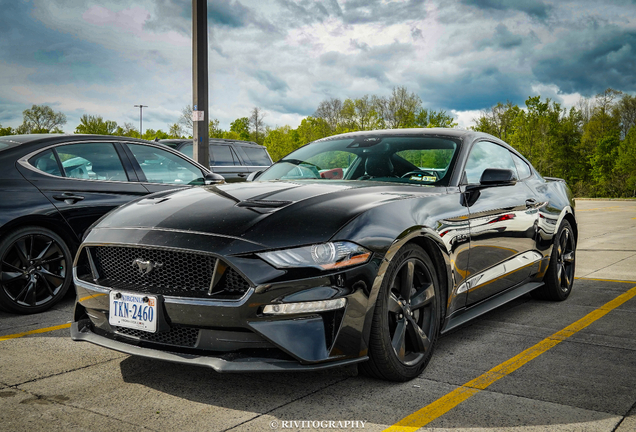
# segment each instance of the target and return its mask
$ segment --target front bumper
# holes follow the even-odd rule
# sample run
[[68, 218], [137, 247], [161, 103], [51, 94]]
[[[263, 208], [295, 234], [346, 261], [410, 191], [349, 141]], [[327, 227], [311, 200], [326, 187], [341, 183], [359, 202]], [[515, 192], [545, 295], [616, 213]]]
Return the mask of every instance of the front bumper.
[[328, 363], [308, 365], [304, 365], [295, 360], [291, 360], [251, 357], [243, 357], [231, 359], [206, 355], [173, 352], [136, 346], [99, 335], [90, 330], [90, 326], [85, 322], [74, 322], [71, 326], [71, 338], [76, 341], [84, 341], [93, 343], [97, 345], [124, 353], [182, 364], [210, 367], [219, 372], [274, 372], [297, 371], [316, 371], [336, 367], [340, 367], [358, 363], [368, 360], [367, 356], [351, 359], [332, 361]]
[[[356, 363], [367, 359], [367, 328], [374, 309], [369, 300], [381, 259], [373, 259], [364, 265], [329, 273], [272, 272], [263, 266], [270, 266], [258, 258], [224, 256], [223, 258], [249, 282], [249, 288], [243, 297], [232, 299], [218, 299], [158, 294], [160, 316], [157, 333], [146, 333], [113, 326], [109, 323], [109, 294], [111, 290], [135, 292], [135, 286], [111, 288], [100, 280], [91, 280], [84, 275], [78, 277], [78, 261], [82, 252], [81, 248], [76, 263], [74, 278], [77, 294], [75, 317], [71, 334], [73, 340], [89, 342], [126, 353], [182, 363], [208, 366], [220, 371], [316, 370]], [[326, 300], [334, 298], [347, 298], [346, 307], [338, 310], [282, 316], [263, 315], [262, 310], [266, 304]], [[262, 279], [255, 281], [252, 277], [255, 273]], [[268, 280], [263, 280], [264, 275], [275, 275]]]

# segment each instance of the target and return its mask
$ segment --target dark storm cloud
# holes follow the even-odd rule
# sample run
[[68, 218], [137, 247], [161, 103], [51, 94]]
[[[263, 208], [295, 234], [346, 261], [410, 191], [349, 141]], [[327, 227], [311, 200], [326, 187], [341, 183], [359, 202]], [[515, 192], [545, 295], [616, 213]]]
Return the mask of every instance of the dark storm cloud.
[[385, 68], [380, 66], [376, 64], [370, 64], [366, 65], [355, 65], [346, 70], [353, 76], [360, 78], [369, 78], [377, 80], [379, 83], [384, 84], [388, 83], [389, 81], [385, 73]]
[[[279, 29], [266, 19], [260, 16], [252, 9], [235, 0], [217, 0], [208, 2], [208, 25], [212, 31], [217, 27], [240, 30], [242, 28], [253, 25], [268, 33], [280, 33]], [[175, 30], [183, 34], [191, 35], [192, 11], [191, 2], [185, 2], [181, 0], [156, 0], [154, 13], [144, 25], [145, 30]]]
[[408, 20], [421, 19], [425, 18], [425, 0], [409, 0], [405, 2], [385, 2], [381, 0], [351, 0], [341, 5], [335, 0], [324, 2], [316, 2], [312, 0], [278, 0], [279, 4], [291, 14], [287, 21], [292, 24], [299, 20], [303, 23], [310, 23], [321, 22], [330, 17], [339, 18], [344, 24], [356, 24], [380, 22], [389, 25]]
[[321, 55], [319, 61], [321, 65], [342, 70], [346, 70], [349, 76], [356, 78], [369, 78], [377, 80], [380, 84], [386, 84], [389, 82], [386, 73], [388, 71], [387, 64], [394, 64], [414, 54], [414, 48], [411, 44], [401, 43], [396, 41], [390, 44], [383, 45], [372, 47], [365, 43], [361, 43], [354, 39], [350, 40], [350, 47], [358, 51], [352, 54], [344, 54], [333, 51]]
[[284, 94], [290, 89], [286, 82], [267, 71], [261, 70], [257, 70], [253, 72], [253, 76], [262, 84], [272, 91]]
[[523, 104], [532, 91], [526, 79], [508, 74], [502, 73], [497, 67], [485, 67], [479, 71], [477, 66], [471, 70], [458, 76], [434, 78], [423, 78], [419, 80], [420, 89], [419, 93], [425, 105], [436, 109], [474, 110], [483, 109], [508, 100], [517, 104]]
[[510, 11], [518, 11], [523, 12], [533, 17], [543, 20], [548, 18], [553, 6], [545, 4], [542, 0], [461, 0], [463, 4], [476, 7], [485, 10]]
[[517, 47], [521, 45], [523, 41], [521, 36], [514, 34], [503, 24], [498, 24], [495, 30], [495, 34], [493, 38], [493, 42], [498, 46], [503, 49], [511, 49]]
[[554, 44], [543, 49], [539, 59], [533, 69], [535, 75], [542, 83], [554, 83], [564, 92], [569, 93], [578, 92], [587, 96], [599, 93], [610, 87], [624, 91], [636, 92], [636, 32], [630, 31], [623, 31], [616, 28], [609, 29], [590, 29], [583, 33], [578, 32], [569, 34]]
[[316, 108], [316, 104], [311, 100], [305, 97], [291, 96], [283, 96], [277, 93], [249, 90], [248, 95], [251, 103], [260, 107], [266, 107], [266, 111], [273, 111], [284, 114], [289, 114], [291, 113], [306, 116], [312, 115]]
[[3, 6], [3, 11], [0, 15], [0, 28], [2, 32], [0, 39], [0, 57], [6, 62], [33, 69], [33, 74], [28, 78], [41, 84], [53, 83], [57, 85], [77, 82], [106, 84], [117, 79], [124, 62], [115, 51], [108, 50], [102, 46], [85, 41], [71, 35], [54, 31], [32, 17], [30, 3], [9, 2]]

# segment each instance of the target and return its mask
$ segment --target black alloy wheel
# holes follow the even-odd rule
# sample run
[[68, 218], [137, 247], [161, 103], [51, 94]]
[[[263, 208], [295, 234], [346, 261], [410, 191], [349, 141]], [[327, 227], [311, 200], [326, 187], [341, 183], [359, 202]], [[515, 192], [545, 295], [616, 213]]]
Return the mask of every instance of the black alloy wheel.
[[375, 313], [371, 333], [369, 354], [370, 361], [361, 365], [363, 370], [376, 377], [396, 381], [406, 381], [418, 376], [431, 358], [435, 343], [439, 334], [441, 318], [441, 302], [438, 281], [435, 269], [429, 256], [418, 245], [408, 245], [399, 252], [390, 265], [376, 303]]
[[63, 240], [53, 231], [39, 227], [24, 227], [9, 234], [0, 244], [0, 304], [6, 311], [25, 314], [41, 312], [49, 308], [59, 301], [66, 293], [71, 283], [71, 253]]
[[571, 225], [567, 220], [564, 220], [561, 225], [554, 240], [552, 254], [548, 269], [544, 278], [545, 285], [542, 287], [532, 292], [533, 298], [544, 300], [563, 301], [570, 295], [574, 281], [576, 250], [575, 239]]

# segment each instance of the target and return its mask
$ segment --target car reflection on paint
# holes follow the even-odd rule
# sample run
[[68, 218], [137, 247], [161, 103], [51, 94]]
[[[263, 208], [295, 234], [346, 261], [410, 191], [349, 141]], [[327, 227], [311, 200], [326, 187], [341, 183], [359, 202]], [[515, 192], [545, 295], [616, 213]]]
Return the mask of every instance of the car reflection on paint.
[[[542, 299], [565, 300], [572, 290], [577, 230], [573, 201], [565, 182], [542, 178], [520, 154], [499, 139], [483, 133], [445, 129], [414, 129], [349, 133], [315, 141], [281, 159], [252, 182], [228, 184], [157, 194], [130, 203], [109, 214], [90, 230], [79, 250], [74, 267], [77, 300], [71, 337], [135, 355], [211, 367], [220, 372], [247, 371], [311, 370], [357, 364], [369, 375], [399, 382], [417, 377], [429, 362], [439, 335], [528, 292]], [[541, 215], [554, 222], [555, 230], [542, 229]]]

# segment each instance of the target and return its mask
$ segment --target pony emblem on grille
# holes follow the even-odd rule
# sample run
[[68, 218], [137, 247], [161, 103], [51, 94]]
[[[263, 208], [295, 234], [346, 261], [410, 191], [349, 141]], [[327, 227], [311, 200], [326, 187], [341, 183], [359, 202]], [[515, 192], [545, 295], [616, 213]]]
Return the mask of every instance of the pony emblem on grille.
[[152, 272], [157, 268], [162, 268], [163, 264], [159, 262], [155, 262], [148, 260], [144, 260], [141, 258], [136, 258], [132, 264], [133, 267], [137, 267], [138, 270], [141, 275], [144, 276]]

